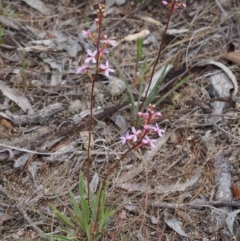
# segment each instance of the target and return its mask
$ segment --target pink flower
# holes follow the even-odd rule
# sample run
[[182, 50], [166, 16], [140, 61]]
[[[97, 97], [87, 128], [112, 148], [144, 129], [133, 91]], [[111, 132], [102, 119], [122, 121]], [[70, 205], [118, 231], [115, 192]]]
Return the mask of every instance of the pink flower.
[[82, 32], [83, 34], [89, 36], [87, 37], [91, 37], [91, 31], [89, 30], [85, 31], [84, 29]]
[[186, 3], [182, 3], [182, 7], [186, 8], [187, 4], [186, 6]]
[[86, 57], [85, 63], [87, 63], [91, 61], [94, 63], [96, 63], [96, 61], [95, 57], [97, 53], [97, 51], [96, 49], [93, 53], [90, 49], [87, 49], [87, 52], [89, 57], [87, 59]]
[[125, 136], [120, 137], [120, 138], [122, 141], [122, 145], [124, 145], [127, 141], [132, 139], [132, 135], [131, 134], [130, 136], [128, 131]]
[[161, 2], [165, 5], [166, 5], [170, 4], [166, 1], [163, 1]]
[[157, 126], [152, 128], [154, 132], [158, 133], [159, 136], [162, 137], [164, 132], [166, 132], [164, 130], [159, 128], [158, 123], [157, 125], [157, 122], [155, 126]]
[[161, 116], [161, 112], [157, 112], [156, 111], [155, 116], [160, 117]]
[[77, 67], [76, 73], [82, 73], [80, 72], [87, 73], [87, 70], [88, 66], [84, 65], [82, 66], [78, 68]]
[[106, 49], [100, 49], [100, 55], [103, 55], [108, 53], [110, 52]]
[[138, 112], [138, 116], [142, 117], [146, 119], [150, 118], [149, 117], [149, 113], [148, 112], [144, 113], [142, 112]]
[[141, 130], [136, 130], [135, 127], [132, 127], [132, 134], [133, 132], [132, 138], [134, 142], [136, 142], [138, 138], [138, 136], [141, 132]]
[[148, 125], [144, 125], [143, 129], [144, 127], [144, 130], [151, 130], [152, 128], [152, 127]]
[[107, 45], [116, 46], [117, 42], [116, 44], [116, 41], [112, 40], [110, 40], [106, 34], [104, 35], [105, 43], [109, 44]]
[[151, 139], [146, 135], [142, 141], [143, 144], [148, 145], [153, 148], [156, 147], [154, 143], [157, 141], [153, 139]]
[[110, 68], [109, 67], [109, 63], [110, 62], [106, 61], [106, 65], [101, 64], [100, 67], [105, 73], [106, 76], [109, 76], [109, 72], [114, 72], [114, 70]]
[[[177, 8], [182, 7], [186, 8], [187, 4], [186, 6], [186, 3], [183, 3], [179, 2], [178, 4], [178, 0], [176, 0], [174, 6], [175, 11]], [[162, 1], [162, 3], [166, 6], [171, 7], [171, 3], [169, 3], [166, 1]]]

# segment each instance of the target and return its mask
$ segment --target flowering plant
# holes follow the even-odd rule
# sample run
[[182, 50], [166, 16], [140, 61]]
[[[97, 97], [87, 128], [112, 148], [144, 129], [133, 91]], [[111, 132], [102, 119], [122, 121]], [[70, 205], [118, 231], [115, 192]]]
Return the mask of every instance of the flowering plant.
[[89, 49], [86, 50], [88, 56], [85, 60], [85, 64], [84, 64], [78, 68], [77, 67], [76, 73], [81, 73], [81, 72], [88, 75], [91, 80], [93, 81], [93, 77], [90, 72], [89, 69], [89, 63], [91, 63], [98, 67], [97, 68], [96, 73], [100, 73], [100, 72], [104, 71], [105, 76], [109, 76], [109, 72], [114, 72], [114, 70], [110, 68], [109, 63], [110, 62], [106, 61], [106, 64], [99, 64], [105, 57], [105, 55], [109, 53], [108, 49], [110, 46], [114, 46], [116, 45], [116, 41], [109, 39], [107, 35], [106, 34], [102, 35], [101, 34], [101, 24], [103, 20], [105, 17], [104, 9], [104, 5], [99, 4], [98, 14], [98, 18], [95, 19], [95, 23], [97, 27], [97, 30], [98, 34], [95, 33], [90, 30], [83, 30], [82, 33], [84, 36], [89, 38], [93, 43], [96, 47], [96, 49], [92, 51]]
[[144, 145], [146, 146], [155, 147], [155, 145], [156, 139], [150, 139], [149, 135], [153, 135], [153, 134], [157, 133], [159, 137], [162, 137], [164, 132], [165, 132], [162, 128], [161, 130], [156, 122], [155, 126], [154, 126], [150, 124], [156, 117], [160, 117], [162, 113], [154, 111], [155, 106], [151, 104], [148, 107], [147, 112], [143, 113], [144, 112], [138, 112], [138, 116], [144, 119], [144, 124], [142, 129], [136, 130], [135, 127], [131, 127], [132, 134], [129, 134], [129, 130], [125, 135], [125, 136], [120, 137], [121, 140], [123, 145], [127, 142], [129, 142], [134, 145], [137, 145], [134, 143], [138, 143], [139, 144], [135, 147], [138, 148]]
[[[87, 57], [85, 60], [83, 65], [77, 69], [76, 73], [83, 73], [88, 75], [92, 82], [91, 93], [91, 99], [89, 129], [89, 133], [87, 153], [88, 160], [87, 163], [87, 179], [90, 180], [90, 170], [92, 161], [91, 156], [91, 149], [90, 145], [91, 141], [91, 132], [93, 129], [93, 123], [94, 119], [93, 114], [93, 98], [94, 86], [98, 73], [103, 72], [107, 77], [111, 72], [115, 72], [110, 67], [108, 60], [106, 60], [106, 56], [108, 53], [108, 47], [117, 45], [115, 41], [108, 38], [106, 34], [101, 34], [101, 28], [102, 22], [105, 17], [104, 9], [104, 5], [100, 4], [99, 3], [98, 16], [95, 21], [97, 28], [96, 34], [90, 30], [86, 30], [82, 31], [82, 34], [90, 39], [96, 47], [94, 50], [87, 49]], [[104, 187], [106, 186], [107, 180], [118, 164], [126, 157], [128, 153], [137, 148], [144, 146], [156, 147], [155, 146], [156, 139], [149, 138], [156, 133], [159, 137], [163, 137], [164, 130], [159, 128], [158, 124], [153, 125], [151, 124], [155, 118], [161, 116], [161, 112], [154, 112], [155, 105], [149, 104], [146, 112], [138, 111], [138, 116], [144, 120], [144, 122], [141, 129], [137, 130], [135, 127], [131, 127], [131, 133], [127, 132], [124, 136], [120, 137], [123, 145], [128, 142], [133, 145], [118, 159], [108, 171], [103, 179], [98, 198], [94, 225], [92, 229], [94, 235], [98, 228], [99, 223], [98, 221], [102, 211], [101, 204], [102, 206], [101, 198], [104, 192]], [[163, 37], [154, 66], [152, 70], [150, 80], [142, 103], [146, 100], [153, 76], [154, 72], [162, 51], [165, 38], [170, 19], [174, 10], [181, 6], [186, 7], [186, 3], [181, 3], [176, 0], [172, 0], [172, 4], [166, 1], [162, 1], [163, 4], [171, 8], [163, 36]], [[85, 206], [90, 207], [90, 186], [88, 180], [87, 185], [87, 203], [84, 203]], [[94, 64], [95, 68], [92, 75], [90, 70], [90, 63]], [[103, 62], [105, 59], [105, 64]]]

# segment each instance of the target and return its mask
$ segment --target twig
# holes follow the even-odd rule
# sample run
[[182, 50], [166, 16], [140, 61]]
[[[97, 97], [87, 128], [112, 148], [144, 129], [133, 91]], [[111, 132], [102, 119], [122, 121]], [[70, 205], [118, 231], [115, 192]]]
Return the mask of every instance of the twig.
[[208, 121], [209, 123], [213, 125], [213, 126], [227, 135], [239, 141], [240, 141], [240, 138], [237, 137], [226, 131], [218, 125], [215, 123], [209, 120]]
[[[205, 207], [211, 208], [212, 207], [226, 207], [239, 208], [240, 206], [240, 201], [224, 201], [220, 202], [214, 201], [209, 202], [207, 201], [200, 201], [202, 202], [198, 204], [190, 203], [184, 203], [180, 204], [176, 203], [165, 203], [163, 202], [151, 201], [149, 199], [148, 204], [149, 206], [161, 208], [180, 209], [193, 208], [197, 209]], [[144, 203], [145, 205], [145, 202]]]

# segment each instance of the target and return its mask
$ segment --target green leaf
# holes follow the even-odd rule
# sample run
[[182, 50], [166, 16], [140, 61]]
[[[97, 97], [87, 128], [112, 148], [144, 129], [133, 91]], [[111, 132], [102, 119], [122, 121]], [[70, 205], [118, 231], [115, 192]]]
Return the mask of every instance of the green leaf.
[[112, 216], [116, 211], [109, 208], [110, 209], [105, 210], [105, 211], [102, 215], [101, 219], [99, 221], [99, 231], [101, 231], [104, 227], [106, 224], [107, 220], [111, 218]]
[[53, 210], [55, 215], [63, 222], [68, 226], [71, 228], [75, 228], [75, 225], [63, 214], [54, 206], [50, 204], [50, 208]]
[[155, 105], [156, 105], [156, 106], [160, 103], [168, 96], [174, 91], [181, 87], [181, 86], [189, 80], [190, 76], [188, 76], [186, 77], [177, 84], [169, 91], [165, 94], [157, 101]]
[[79, 193], [81, 198], [85, 197], [85, 188], [84, 179], [82, 175], [80, 175], [79, 180]]
[[84, 217], [80, 209], [78, 204], [75, 199], [73, 194], [71, 193], [73, 192], [70, 192], [70, 196], [73, 209], [74, 213], [74, 214], [79, 222], [78, 225], [80, 229], [84, 230]]
[[98, 239], [102, 236], [102, 232], [97, 232], [94, 237], [94, 239], [95, 241], [100, 240]]
[[160, 72], [162, 68], [162, 70], [161, 74], [157, 80], [155, 84], [150, 93], [148, 93], [148, 95], [142, 107], [141, 111], [144, 111], [150, 103], [154, 102], [153, 101], [159, 93], [161, 89], [161, 85], [167, 73], [166, 70], [168, 68], [168, 64], [166, 65], [159, 70]]
[[138, 39], [137, 40], [137, 62], [140, 61], [143, 55], [143, 40], [144, 39], [140, 38]]

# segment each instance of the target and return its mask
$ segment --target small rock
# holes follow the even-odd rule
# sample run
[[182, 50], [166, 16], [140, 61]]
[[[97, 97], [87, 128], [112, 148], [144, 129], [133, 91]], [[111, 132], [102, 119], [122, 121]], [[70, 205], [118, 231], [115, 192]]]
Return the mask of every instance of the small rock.
[[126, 0], [117, 0], [115, 1], [118, 6], [122, 5], [126, 3]]
[[81, 108], [82, 104], [80, 100], [74, 100], [76, 101], [72, 101], [69, 106], [68, 108], [68, 112], [73, 113], [79, 111]]
[[10, 82], [14, 84], [14, 85], [18, 85], [23, 83], [23, 77], [19, 74], [15, 74], [17, 75], [13, 75], [10, 80]]
[[109, 79], [109, 83], [108, 87], [110, 92], [112, 96], [118, 96], [120, 95], [125, 91], [126, 87], [125, 82], [122, 80], [118, 78], [111, 76], [109, 76], [108, 79]]

